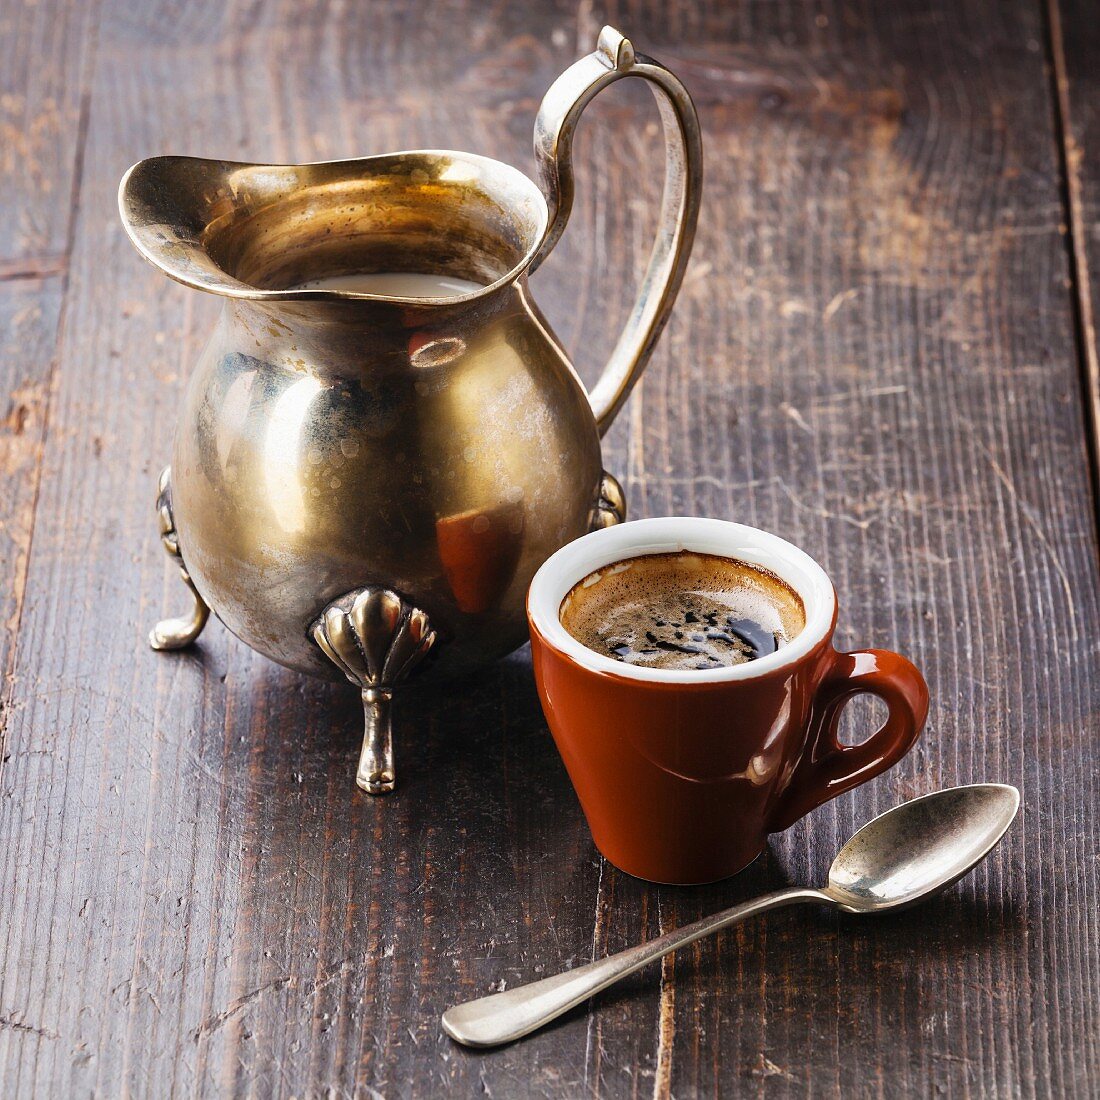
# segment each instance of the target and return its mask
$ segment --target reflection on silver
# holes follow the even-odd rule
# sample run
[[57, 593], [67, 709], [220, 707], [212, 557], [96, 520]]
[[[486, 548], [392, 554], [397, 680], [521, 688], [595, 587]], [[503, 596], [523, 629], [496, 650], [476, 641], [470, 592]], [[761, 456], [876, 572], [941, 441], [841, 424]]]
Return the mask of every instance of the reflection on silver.
[[323, 386], [319, 378], [306, 374], [285, 390], [272, 407], [266, 427], [263, 449], [263, 474], [269, 505], [280, 528], [284, 533], [293, 534], [304, 530], [308, 517], [303, 485], [298, 478], [289, 473], [288, 456], [299, 455], [308, 441], [309, 419], [312, 402]]

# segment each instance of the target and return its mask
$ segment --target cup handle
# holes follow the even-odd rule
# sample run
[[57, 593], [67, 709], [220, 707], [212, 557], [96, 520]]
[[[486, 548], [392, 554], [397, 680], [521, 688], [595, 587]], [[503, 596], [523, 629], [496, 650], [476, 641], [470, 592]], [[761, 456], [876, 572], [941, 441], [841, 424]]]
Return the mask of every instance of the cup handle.
[[540, 182], [549, 206], [548, 228], [529, 269], [533, 272], [551, 251], [563, 233], [575, 199], [571, 144], [582, 111], [600, 90], [623, 77], [636, 76], [649, 82], [660, 112], [666, 140], [665, 185], [657, 237], [627, 323], [590, 397], [600, 436], [604, 435], [644, 368], [669, 315], [684, 274], [695, 235], [702, 185], [702, 144], [697, 112], [685, 87], [671, 72], [649, 57], [635, 53], [632, 44], [611, 26], [602, 28], [595, 52], [577, 61], [556, 80], [545, 95], [535, 122], [534, 147]]
[[[773, 833], [784, 830], [819, 805], [867, 781], [892, 767], [910, 750], [923, 729], [928, 709], [928, 689], [921, 673], [910, 661], [896, 653], [880, 650], [834, 653], [831, 666], [814, 694], [806, 751], [778, 804], [769, 827]], [[888, 706], [888, 716], [880, 729], [856, 746], [841, 746], [837, 734], [842, 709], [852, 697], [865, 693], [879, 696]]]

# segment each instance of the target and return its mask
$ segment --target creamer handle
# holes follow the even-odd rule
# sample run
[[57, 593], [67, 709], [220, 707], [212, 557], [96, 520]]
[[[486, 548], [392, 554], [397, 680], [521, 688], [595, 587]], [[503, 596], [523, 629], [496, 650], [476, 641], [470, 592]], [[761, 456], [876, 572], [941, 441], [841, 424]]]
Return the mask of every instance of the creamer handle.
[[698, 116], [687, 90], [671, 72], [652, 59], [634, 52], [632, 44], [612, 27], [603, 27], [595, 52], [577, 61], [558, 78], [545, 95], [535, 122], [534, 147], [540, 181], [550, 207], [548, 228], [530, 269], [534, 270], [554, 247], [564, 230], [573, 205], [574, 181], [572, 162], [572, 139], [583, 109], [600, 90], [623, 77], [634, 76], [648, 81], [658, 104], [666, 140], [666, 167], [664, 193], [657, 235], [631, 314], [610, 358], [589, 397], [601, 437], [606, 431], [644, 369], [670, 312], [686, 268], [696, 229], [702, 182], [702, 148]]

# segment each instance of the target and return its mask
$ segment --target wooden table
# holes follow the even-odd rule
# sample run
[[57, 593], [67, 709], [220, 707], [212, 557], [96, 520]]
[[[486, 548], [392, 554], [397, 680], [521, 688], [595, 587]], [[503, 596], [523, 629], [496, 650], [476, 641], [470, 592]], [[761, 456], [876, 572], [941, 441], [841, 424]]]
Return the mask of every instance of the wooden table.
[[[6, 1097], [789, 1096], [1083, 1097], [1100, 1095], [1100, 907], [1097, 895], [1100, 592], [1096, 519], [1097, 309], [1100, 305], [1100, 29], [1087, 0], [949, 0], [611, 4], [606, 15], [684, 78], [700, 108], [708, 163], [703, 217], [686, 285], [650, 370], [606, 442], [606, 465], [623, 479], [634, 516], [695, 512], [761, 524], [803, 545], [831, 571], [842, 599], [840, 643], [901, 648], [925, 669], [934, 698], [924, 741], [894, 772], [812, 814], [739, 878], [704, 889], [652, 888], [599, 860], [538, 709], [525, 650], [473, 682], [419, 697], [402, 707], [401, 793], [373, 802], [351, 786], [359, 723], [354, 691], [301, 678], [254, 656], [215, 624], [191, 653], [154, 655], [144, 633], [184, 595], [159, 546], [151, 502], [184, 384], [218, 304], [171, 283], [136, 258], [115, 216], [116, 182], [130, 162], [159, 152], [302, 161], [425, 146], [467, 147], [531, 170], [530, 129], [543, 89], [595, 39], [604, 11], [564, 4], [5, 0], [0, 8], [0, 700], [0, 1093]], [[699, 943], [525, 1043], [483, 1055], [455, 1047], [437, 1026], [447, 1004], [585, 961], [783, 883], [820, 880], [838, 843], [869, 816], [917, 793], [980, 778], [1015, 782], [1024, 794], [1021, 819], [993, 858], [955, 890], [917, 911], [871, 921], [795, 909]], [[659, 134], [646, 90], [619, 85], [594, 106], [582, 129], [578, 205], [568, 237], [532, 287], [590, 381], [609, 348], [649, 244], [660, 184]], [[854, 707], [853, 736], [873, 712]]]

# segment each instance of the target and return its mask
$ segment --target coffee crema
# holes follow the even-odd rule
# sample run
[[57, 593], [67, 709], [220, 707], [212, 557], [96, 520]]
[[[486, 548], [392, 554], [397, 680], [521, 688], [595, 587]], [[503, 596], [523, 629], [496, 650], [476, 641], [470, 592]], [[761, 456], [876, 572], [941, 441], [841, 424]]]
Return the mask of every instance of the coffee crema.
[[565, 597], [558, 612], [562, 625], [578, 641], [595, 652], [632, 665], [671, 670], [711, 670], [745, 663], [774, 652], [791, 641], [805, 626], [805, 610], [801, 598], [785, 581], [766, 569], [735, 559], [686, 551], [636, 556], [608, 565], [584, 578]]

